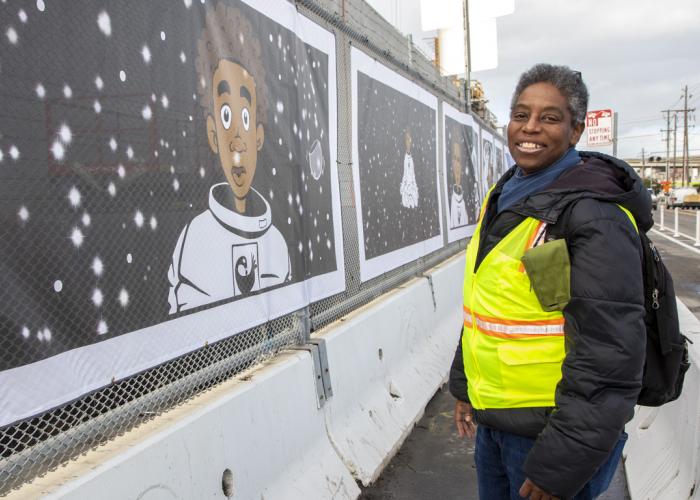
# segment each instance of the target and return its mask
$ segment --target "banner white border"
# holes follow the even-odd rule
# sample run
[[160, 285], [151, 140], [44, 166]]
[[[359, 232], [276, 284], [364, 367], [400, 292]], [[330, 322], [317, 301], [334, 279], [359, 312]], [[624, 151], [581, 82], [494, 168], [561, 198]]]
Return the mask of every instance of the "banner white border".
[[[353, 160], [352, 167], [360, 262], [360, 274], [362, 283], [366, 281], [419, 258], [443, 247], [442, 202], [440, 193], [438, 131], [439, 114], [437, 109], [438, 99], [421, 87], [400, 75], [353, 46], [351, 52], [352, 101], [352, 148]], [[370, 259], [366, 259], [364, 245], [364, 228], [359, 173], [358, 116], [358, 92], [357, 75], [359, 71], [389, 86], [435, 111], [435, 125], [436, 195], [438, 202], [438, 216], [440, 231], [436, 236]]]
[[[447, 241], [450, 243], [471, 236], [475, 232], [476, 223], [469, 225], [456, 228], [451, 228], [449, 222], [450, 218], [449, 207], [449, 187], [447, 182], [448, 176], [447, 153], [448, 144], [447, 140], [446, 117], [448, 117], [463, 125], [472, 127], [475, 133], [475, 138], [478, 138], [478, 125], [471, 115], [459, 111], [444, 101], [442, 105], [443, 154], [442, 168], [443, 172], [443, 190], [447, 220]], [[476, 201], [480, 200], [479, 185], [478, 163], [473, 165], [475, 178], [477, 182], [477, 191], [474, 193]], [[475, 211], [478, 215], [480, 208], [478, 202]], [[476, 156], [478, 161], [479, 156], [478, 152]]]
[[[480, 155], [480, 161], [481, 183], [482, 193], [481, 200], [485, 199], [486, 194], [491, 186], [487, 184], [488, 178], [487, 166], [484, 160], [484, 142], [489, 141], [492, 146], [492, 157], [495, 152], [494, 136], [486, 129], [482, 128], [481, 130], [479, 147]], [[495, 157], [491, 159], [493, 167], [495, 168]]]
[[315, 301], [343, 291], [345, 286], [342, 224], [337, 165], [337, 96], [335, 35], [298, 13], [294, 6], [285, 0], [240, 0], [266, 17], [292, 31], [302, 40], [328, 55], [328, 117], [330, 166], [335, 253], [337, 267], [335, 271], [247, 298], [227, 303], [128, 333], [100, 342], [68, 351], [37, 362], [0, 372], [0, 427], [38, 414], [119, 380], [156, 366], [211, 343], [218, 341], [302, 308]]

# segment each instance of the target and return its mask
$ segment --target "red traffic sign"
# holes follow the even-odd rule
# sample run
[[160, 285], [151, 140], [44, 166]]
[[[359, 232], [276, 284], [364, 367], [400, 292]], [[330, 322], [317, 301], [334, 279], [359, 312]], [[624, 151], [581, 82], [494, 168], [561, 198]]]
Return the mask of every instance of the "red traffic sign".
[[608, 145], [612, 143], [613, 139], [613, 111], [610, 109], [588, 111], [586, 118], [587, 136], [587, 144], [591, 146]]

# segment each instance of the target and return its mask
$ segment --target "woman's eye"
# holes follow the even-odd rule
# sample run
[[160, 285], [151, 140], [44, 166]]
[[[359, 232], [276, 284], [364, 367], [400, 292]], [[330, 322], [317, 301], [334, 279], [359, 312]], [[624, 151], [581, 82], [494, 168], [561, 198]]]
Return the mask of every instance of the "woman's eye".
[[247, 108], [243, 108], [241, 115], [242, 120], [244, 129], [248, 132], [250, 125], [250, 114], [248, 109]]
[[221, 108], [220, 113], [221, 117], [221, 121], [225, 129], [227, 130], [230, 128], [232, 120], [231, 109], [228, 104], [224, 104]]
[[518, 120], [522, 120], [526, 119], [526, 115], [523, 113], [516, 113], [513, 115], [513, 119]]

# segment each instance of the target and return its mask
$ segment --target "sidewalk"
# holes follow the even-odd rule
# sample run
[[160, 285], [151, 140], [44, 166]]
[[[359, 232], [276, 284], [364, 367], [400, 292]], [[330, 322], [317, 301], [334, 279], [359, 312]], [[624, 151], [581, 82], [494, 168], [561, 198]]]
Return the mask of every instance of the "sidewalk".
[[[439, 390], [427, 406], [423, 417], [374, 485], [364, 488], [360, 500], [434, 500], [441, 499], [478, 500], [476, 473], [474, 462], [474, 441], [466, 438], [460, 440], [454, 429], [453, 417], [454, 399], [445, 387]], [[609, 490], [598, 500], [629, 500], [622, 463], [620, 464]]]

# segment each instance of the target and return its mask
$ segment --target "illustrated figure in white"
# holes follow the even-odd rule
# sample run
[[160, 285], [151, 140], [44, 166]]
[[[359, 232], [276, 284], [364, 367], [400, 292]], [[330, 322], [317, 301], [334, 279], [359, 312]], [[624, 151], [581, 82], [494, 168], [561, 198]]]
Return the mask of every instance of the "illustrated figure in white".
[[291, 268], [287, 244], [279, 230], [272, 225], [271, 209], [267, 200], [251, 186], [257, 167], [257, 156], [263, 145], [268, 100], [260, 43], [254, 35], [250, 22], [238, 9], [220, 5], [208, 11], [205, 18], [205, 26], [199, 39], [196, 63], [200, 103], [204, 109], [208, 142], [224, 173], [227, 182], [213, 185], [209, 191], [208, 208], [184, 227], [177, 241], [168, 274], [170, 314], [257, 291], [291, 281]]
[[411, 153], [412, 140], [409, 129], [406, 129], [405, 134], [405, 143], [406, 151], [404, 159], [404, 164], [403, 175], [400, 187], [401, 199], [402, 206], [409, 208], [416, 208], [418, 205], [419, 194], [415, 178], [415, 173], [413, 159]]
[[479, 165], [478, 156], [478, 135], [474, 129], [469, 129], [471, 139], [471, 143], [469, 144], [471, 156], [471, 164], [476, 166]]
[[493, 149], [493, 145], [491, 141], [484, 139], [482, 143], [483, 145], [482, 153], [483, 169], [485, 173], [485, 184], [483, 187], [484, 193], [493, 185], [494, 181], [494, 172]]
[[452, 229], [467, 225], [468, 221], [464, 197], [463, 189], [461, 185], [462, 175], [462, 150], [458, 142], [452, 142], [452, 149], [451, 165], [454, 178], [454, 183], [450, 195], [450, 225]]

